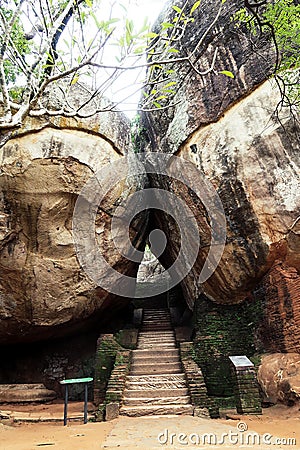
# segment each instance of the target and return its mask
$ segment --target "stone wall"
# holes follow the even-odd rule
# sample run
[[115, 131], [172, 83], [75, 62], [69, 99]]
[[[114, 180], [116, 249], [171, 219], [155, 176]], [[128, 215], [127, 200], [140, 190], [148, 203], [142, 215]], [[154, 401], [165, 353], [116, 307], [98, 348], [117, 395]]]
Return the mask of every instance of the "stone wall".
[[234, 396], [234, 387], [235, 383], [232, 377], [231, 364], [228, 357], [235, 355], [247, 355], [249, 358], [255, 354], [257, 345], [254, 337], [257, 326], [261, 319], [262, 314], [260, 302], [250, 299], [239, 305], [218, 305], [202, 296], [195, 302], [194, 317], [194, 343], [195, 359], [201, 368], [205, 379], [207, 389], [210, 396], [218, 397], [229, 398]]
[[274, 353], [281, 352], [300, 352], [300, 279], [296, 268], [288, 266], [278, 261], [265, 276], [255, 293], [257, 298], [261, 301], [263, 314], [262, 319], [257, 334], [263, 348], [268, 352]]

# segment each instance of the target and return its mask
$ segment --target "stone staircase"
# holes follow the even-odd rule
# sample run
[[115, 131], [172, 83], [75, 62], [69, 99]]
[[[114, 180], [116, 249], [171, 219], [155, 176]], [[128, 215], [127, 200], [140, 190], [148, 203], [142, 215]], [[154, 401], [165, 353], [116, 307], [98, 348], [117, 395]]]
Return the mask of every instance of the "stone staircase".
[[170, 314], [168, 309], [145, 309], [144, 312], [142, 326], [139, 333], [137, 350], [133, 350], [133, 357], [129, 375], [127, 377], [122, 406], [120, 410], [120, 414], [129, 416], [193, 414], [193, 406], [191, 405], [187, 387], [179, 356], [179, 350], [176, 348], [174, 332], [171, 325]]

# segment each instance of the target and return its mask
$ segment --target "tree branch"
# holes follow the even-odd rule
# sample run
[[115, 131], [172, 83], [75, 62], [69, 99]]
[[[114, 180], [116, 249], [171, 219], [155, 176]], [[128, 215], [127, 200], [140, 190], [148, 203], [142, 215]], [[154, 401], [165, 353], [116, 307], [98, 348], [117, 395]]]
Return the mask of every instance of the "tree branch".
[[4, 116], [0, 118], [0, 122], [3, 122], [11, 120], [12, 116], [10, 105], [10, 99], [8, 87], [6, 80], [6, 77], [4, 67], [4, 57], [7, 47], [10, 34], [19, 14], [24, 0], [20, 0], [20, 1], [15, 10], [10, 21], [6, 28], [4, 25], [5, 32], [2, 40], [2, 44], [0, 48], [0, 87], [2, 95]]

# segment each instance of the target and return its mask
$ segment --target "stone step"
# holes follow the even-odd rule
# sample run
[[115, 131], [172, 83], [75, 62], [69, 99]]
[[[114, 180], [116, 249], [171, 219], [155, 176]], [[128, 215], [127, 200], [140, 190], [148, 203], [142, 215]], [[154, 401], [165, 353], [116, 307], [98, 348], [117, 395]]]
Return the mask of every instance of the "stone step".
[[130, 373], [137, 369], [141, 368], [141, 369], [145, 370], [149, 369], [151, 372], [148, 373], [153, 373], [153, 369], [155, 369], [155, 372], [160, 371], [160, 373], [164, 373], [163, 371], [165, 368], [169, 370], [172, 366], [175, 370], [180, 369], [182, 369], [181, 363], [179, 359], [175, 360], [160, 361], [156, 361], [150, 362], [151, 361], [146, 362], [142, 361], [139, 360], [132, 363]]
[[192, 405], [186, 405], [188, 404], [181, 405], [156, 405], [134, 406], [122, 406], [120, 409], [120, 415], [126, 415], [132, 417], [146, 416], [153, 415], [192, 415], [194, 409]]
[[161, 344], [174, 344], [175, 346], [175, 340], [173, 339], [167, 338], [169, 339], [150, 339], [144, 338], [142, 339], [138, 339], [138, 346], [140, 345], [149, 344], [154, 345], [152, 344], [157, 344], [158, 346]]
[[146, 390], [144, 391], [154, 390], [152, 391], [159, 390], [175, 390], [186, 389], [186, 382], [182, 380], [183, 381], [160, 381], [143, 383], [129, 382], [126, 383], [126, 389], [134, 391], [140, 390], [138, 391]]
[[143, 318], [143, 322], [148, 321], [159, 320], [166, 321], [170, 321], [170, 315], [144, 315]]
[[132, 398], [157, 397], [155, 398], [169, 397], [188, 396], [188, 390], [186, 387], [180, 388], [167, 389], [157, 388], [156, 385], [152, 388], [147, 388], [143, 385], [141, 389], [138, 388], [138, 385], [134, 390], [133, 388], [124, 390], [124, 398]]
[[128, 375], [126, 383], [126, 389], [141, 390], [147, 390], [158, 389], [169, 390], [186, 388], [186, 384], [185, 375], [182, 373], [169, 373], [165, 374], [156, 374], [132, 375]]
[[167, 311], [145, 311], [144, 309], [144, 317], [162, 317], [167, 316], [165, 317], [170, 317], [170, 311], [166, 310]]
[[143, 325], [171, 325], [171, 323], [169, 319], [162, 319], [156, 318], [158, 319], [149, 319], [143, 320]]
[[159, 320], [170, 321], [171, 319], [170, 315], [144, 315], [143, 320], [143, 321], [154, 320]]
[[166, 312], [162, 313], [148, 313], [144, 312], [143, 319], [151, 319], [155, 318], [155, 319], [159, 318], [166, 319], [170, 319], [170, 313]]
[[152, 340], [154, 341], [148, 340], [150, 341], [146, 340], [139, 341], [138, 339], [138, 348], [139, 346], [140, 345], [147, 345], [145, 344], [149, 343], [149, 345], [168, 345], [170, 344], [175, 346], [175, 340], [173, 339], [171, 340], [164, 341], [162, 340]]
[[149, 342], [147, 341], [154, 342], [171, 342], [175, 343], [175, 339], [173, 336], [157, 337], [151, 337], [143, 336], [138, 338], [138, 342]]
[[149, 336], [158, 337], [165, 336], [174, 337], [174, 332], [172, 331], [164, 331], [160, 332], [140, 332], [139, 335], [141, 337]]
[[133, 368], [131, 372], [132, 375], [140, 375], [157, 374], [159, 375], [163, 373], [166, 374], [172, 373], [176, 373], [178, 374], [182, 372], [182, 368], [178, 363], [178, 368], [174, 366], [176, 365], [170, 364], [169, 368], [165, 366], [162, 368], [158, 367], [154, 365], [152, 365], [151, 369], [149, 366], [145, 365]]
[[139, 342], [137, 348], [142, 350], [147, 349], [157, 349], [157, 351], [167, 349], [176, 349], [175, 343], [173, 342], [141, 342], [140, 344]]
[[127, 398], [125, 397], [123, 401], [123, 405], [128, 406], [132, 406], [155, 405], [171, 405], [179, 404], [181, 405], [186, 404], [190, 404], [190, 397], [188, 396], [179, 396], [175, 397], [160, 397], [162, 398], [154, 397], [147, 397], [131, 398]]
[[185, 381], [185, 374], [183, 373], [177, 374], [179, 373], [169, 374], [171, 373], [165, 374], [161, 373], [163, 374], [152, 374], [148, 376], [142, 375], [144, 376], [138, 375], [139, 376], [133, 375], [128, 375], [127, 377], [128, 381], [135, 382], [146, 382], [167, 381], [181, 381], [181, 380]]
[[149, 342], [147, 341], [156, 342], [174, 342], [175, 344], [175, 340], [174, 336], [163, 336], [159, 337], [151, 336], [140, 336], [138, 339], [139, 342]]
[[171, 321], [170, 317], [168, 316], [153, 316], [143, 317], [143, 323], [148, 323], [146, 322], [153, 323], [157, 323], [157, 321], [161, 321], [163, 323], [170, 323]]
[[180, 363], [180, 360], [178, 355], [170, 356], [162, 356], [158, 353], [156, 356], [148, 357], [133, 357], [132, 361], [132, 365], [137, 364], [143, 365], [144, 364], [148, 364], [167, 363]]
[[149, 337], [142, 337], [138, 339], [138, 343], [140, 342], [142, 343], [151, 342], [162, 342], [167, 343], [172, 342], [170, 343], [175, 344], [175, 340], [173, 336], [169, 336], [171, 337], [163, 337], [159, 338], [155, 337], [147, 338]]
[[133, 350], [133, 358], [137, 358], [154, 357], [158, 356], [165, 357], [179, 356], [179, 351], [177, 348], [173, 349], [169, 349], [167, 348], [165, 349], [154, 350], [150, 349], [141, 349]]
[[169, 331], [159, 331], [161, 332], [153, 331], [150, 331], [146, 332], [141, 332], [139, 333], [139, 337], [145, 338], [148, 337], [159, 338], [163, 337], [168, 338], [175, 338], [175, 336], [173, 332]]
[[155, 316], [150, 317], [150, 316], [148, 317], [144, 317], [142, 322], [145, 323], [149, 322], [150, 323], [159, 323], [159, 321], [163, 323], [171, 323], [171, 319], [170, 317], [162, 316], [153, 317]]
[[142, 346], [149, 345], [149, 346], [153, 346], [155, 345], [159, 347], [162, 346], [167, 346], [171, 345], [171, 346], [175, 347], [175, 342], [165, 342], [159, 341], [161, 342], [156, 341], [152, 342], [151, 341], [149, 342], [145, 341], [145, 342], [138, 343], [138, 348]]
[[137, 347], [141, 350], [154, 349], [156, 349], [158, 352], [161, 348], [161, 350], [170, 349], [176, 349], [175, 344], [168, 343], [164, 344], [160, 343], [161, 344], [148, 344], [144, 343], [146, 344], [141, 344]]
[[142, 332], [151, 331], [172, 331], [172, 329], [171, 325], [169, 326], [163, 326], [156, 324], [158, 325], [142, 325], [141, 330]]
[[46, 388], [43, 384], [2, 384], [0, 387], [0, 403], [12, 403], [39, 402], [41, 403], [49, 401], [54, 400], [57, 396], [55, 392]]
[[[62, 422], [64, 418], [63, 414], [48, 414], [42, 413], [38, 414], [36, 413], [34, 414], [18, 412], [12, 414], [11, 419], [16, 423], [36, 423], [43, 422], [47, 423], [54, 422]], [[68, 413], [68, 421], [83, 421], [83, 413]], [[95, 415], [88, 414], [87, 418], [89, 422], [90, 420], [95, 419]]]

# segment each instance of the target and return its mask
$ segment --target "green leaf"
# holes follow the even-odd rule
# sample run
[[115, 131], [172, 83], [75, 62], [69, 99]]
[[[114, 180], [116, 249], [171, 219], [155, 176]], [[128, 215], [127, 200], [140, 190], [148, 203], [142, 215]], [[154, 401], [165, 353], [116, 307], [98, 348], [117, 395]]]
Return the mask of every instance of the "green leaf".
[[126, 30], [130, 33], [132, 33], [134, 26], [134, 24], [132, 20], [128, 20], [127, 18], [126, 23]]
[[168, 53], [179, 53], [179, 50], [178, 50], [174, 48], [169, 48], [168, 51]]
[[141, 46], [134, 49], [134, 54], [141, 54], [145, 52], [146, 47], [145, 46]]
[[163, 87], [163, 91], [166, 93], [170, 94], [174, 94], [177, 92], [173, 89], [164, 89]]
[[155, 99], [156, 103], [158, 100], [166, 99], [168, 97], [165, 95], [161, 95]]
[[167, 22], [163, 22], [161, 25], [163, 29], [173, 28], [174, 26], [174, 24]]
[[64, 43], [68, 49], [70, 48], [70, 44], [68, 40], [64, 39], [63, 40]]
[[143, 37], [148, 38], [152, 39], [155, 38], [159, 36], [158, 34], [153, 32], [150, 32], [144, 35], [146, 36]]
[[92, 10], [90, 13], [95, 23], [95, 24], [99, 30], [101, 27], [101, 22], [99, 22], [94, 12]]
[[200, 6], [201, 0], [198, 1], [197, 0], [191, 9], [190, 14], [193, 14], [196, 9]]
[[163, 106], [159, 103], [155, 101], [153, 103], [155, 107], [160, 108]]
[[234, 74], [230, 71], [224, 70], [220, 71], [219, 73], [224, 75], [230, 78], [234, 78], [233, 79], [235, 78]]
[[164, 89], [168, 88], [177, 84], [177, 82], [176, 81], [172, 81], [168, 83], [162, 88]]
[[92, 1], [90, 0], [85, 0], [86, 3], [88, 7], [92, 7]]
[[113, 18], [105, 22], [104, 23], [108, 26], [112, 24], [120, 21], [120, 19], [118, 18]]
[[172, 7], [177, 13], [181, 14], [183, 10], [177, 6], [172, 6]]
[[75, 85], [78, 81], [79, 79], [79, 75], [77, 74], [75, 74], [72, 79], [71, 84], [71, 85]]

